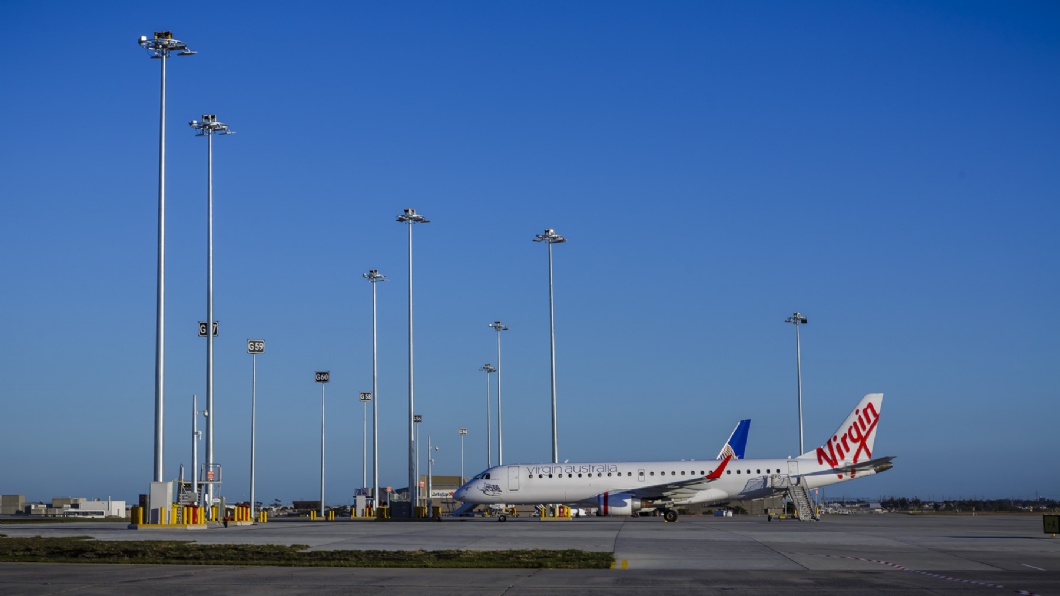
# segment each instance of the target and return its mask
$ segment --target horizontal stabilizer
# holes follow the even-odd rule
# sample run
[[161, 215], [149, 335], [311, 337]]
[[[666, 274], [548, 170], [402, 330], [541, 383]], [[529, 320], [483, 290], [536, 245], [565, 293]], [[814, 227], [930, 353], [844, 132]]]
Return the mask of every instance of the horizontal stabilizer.
[[888, 456], [854, 464], [850, 464], [833, 468], [835, 471], [851, 473], [873, 470], [875, 472], [880, 472], [892, 468], [891, 461], [897, 456]]

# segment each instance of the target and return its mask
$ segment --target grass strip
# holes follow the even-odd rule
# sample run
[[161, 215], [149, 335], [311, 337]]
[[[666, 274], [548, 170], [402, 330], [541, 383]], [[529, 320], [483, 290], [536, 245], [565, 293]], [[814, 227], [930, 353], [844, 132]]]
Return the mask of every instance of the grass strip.
[[86, 537], [34, 538], [0, 538], [0, 562], [21, 562], [139, 564], [248, 565], [318, 567], [441, 568], [536, 568], [559, 569], [608, 569], [613, 561], [612, 553], [575, 550], [508, 550], [486, 551], [451, 550], [434, 551], [334, 550], [309, 551], [305, 545], [210, 545], [176, 541], [99, 541]]

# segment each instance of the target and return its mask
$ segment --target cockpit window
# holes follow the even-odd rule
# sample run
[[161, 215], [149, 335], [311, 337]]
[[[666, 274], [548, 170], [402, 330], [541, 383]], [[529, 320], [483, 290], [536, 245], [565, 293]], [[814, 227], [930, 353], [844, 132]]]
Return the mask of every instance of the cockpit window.
[[484, 471], [477, 475], [472, 478], [472, 480], [489, 479], [490, 479], [490, 475], [488, 471]]

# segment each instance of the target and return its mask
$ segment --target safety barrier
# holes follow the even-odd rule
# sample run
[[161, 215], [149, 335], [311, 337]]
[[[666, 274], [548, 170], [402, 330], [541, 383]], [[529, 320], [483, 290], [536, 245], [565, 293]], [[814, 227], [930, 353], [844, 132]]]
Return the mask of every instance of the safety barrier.
[[145, 521], [145, 511], [143, 507], [135, 506], [131, 507], [131, 522], [136, 525], [141, 526], [197, 526], [205, 524], [202, 507], [194, 505], [183, 505], [175, 504], [170, 507], [159, 507], [158, 512], [158, 521]]
[[366, 504], [363, 516], [358, 516], [356, 507], [351, 507], [351, 518], [370, 518], [375, 517], [375, 512], [371, 504]]

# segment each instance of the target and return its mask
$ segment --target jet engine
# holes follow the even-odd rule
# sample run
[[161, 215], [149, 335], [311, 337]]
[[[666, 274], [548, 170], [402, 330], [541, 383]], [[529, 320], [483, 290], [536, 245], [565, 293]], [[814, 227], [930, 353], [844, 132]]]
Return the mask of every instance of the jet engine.
[[634, 497], [628, 493], [604, 493], [597, 496], [597, 516], [631, 516], [647, 505], [639, 498]]

